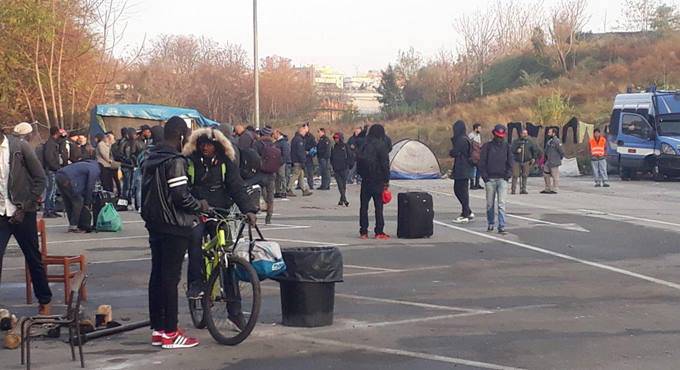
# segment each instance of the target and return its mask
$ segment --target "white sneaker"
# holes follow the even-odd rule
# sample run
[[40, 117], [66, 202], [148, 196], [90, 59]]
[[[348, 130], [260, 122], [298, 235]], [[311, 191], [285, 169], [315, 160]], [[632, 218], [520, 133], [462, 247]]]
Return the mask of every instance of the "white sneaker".
[[453, 223], [463, 224], [471, 222], [470, 221], [470, 219], [466, 217], [460, 216], [453, 220]]
[[470, 213], [470, 215], [468, 217], [469, 220], [471, 221], [475, 219], [475, 215], [474, 213]]

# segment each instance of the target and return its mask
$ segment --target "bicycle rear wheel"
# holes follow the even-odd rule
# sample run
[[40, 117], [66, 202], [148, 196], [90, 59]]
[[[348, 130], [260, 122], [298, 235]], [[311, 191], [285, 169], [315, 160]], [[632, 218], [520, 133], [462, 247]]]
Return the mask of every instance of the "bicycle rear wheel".
[[195, 328], [200, 329], [204, 329], [206, 326], [205, 312], [203, 308], [206, 305], [202, 302], [206, 299], [204, 297], [200, 299], [193, 299], [189, 298], [188, 301], [189, 309], [192, 321]]
[[250, 263], [239, 257], [231, 256], [229, 260], [229, 266], [225, 268], [223, 261], [211, 275], [203, 302], [207, 328], [214, 339], [219, 343], [225, 345], [236, 345], [244, 341], [254, 329], [259, 315], [261, 300], [260, 284], [257, 274]]

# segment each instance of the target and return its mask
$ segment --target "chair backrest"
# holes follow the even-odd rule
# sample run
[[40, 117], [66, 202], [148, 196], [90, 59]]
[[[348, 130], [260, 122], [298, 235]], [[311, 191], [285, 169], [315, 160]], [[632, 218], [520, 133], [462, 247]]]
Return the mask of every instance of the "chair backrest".
[[43, 257], [47, 256], [47, 241], [46, 226], [45, 221], [42, 217], [37, 220], [37, 228], [40, 244], [40, 250], [41, 254]]
[[70, 289], [68, 296], [67, 311], [67, 318], [74, 318], [79, 312], [82, 299], [82, 295], [87, 279], [87, 275], [83, 271], [79, 271], [72, 277]]

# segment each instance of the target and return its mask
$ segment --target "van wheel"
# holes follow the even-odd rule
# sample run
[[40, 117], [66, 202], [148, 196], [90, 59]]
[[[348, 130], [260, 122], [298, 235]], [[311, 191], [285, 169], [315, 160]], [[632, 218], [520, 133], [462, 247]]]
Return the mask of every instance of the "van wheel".
[[622, 181], [629, 181], [632, 179], [631, 170], [628, 168], [623, 167], [621, 164], [619, 164], [618, 171], [620, 177]]
[[666, 178], [664, 174], [660, 171], [658, 164], [657, 164], [653, 166], [652, 170], [653, 180], [657, 182], [660, 182], [665, 180]]

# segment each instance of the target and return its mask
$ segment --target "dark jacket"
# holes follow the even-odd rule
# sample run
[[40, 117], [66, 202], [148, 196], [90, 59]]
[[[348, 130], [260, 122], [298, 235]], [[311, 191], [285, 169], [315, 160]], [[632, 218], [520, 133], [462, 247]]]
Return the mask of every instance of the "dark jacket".
[[358, 156], [358, 167], [364, 167], [358, 169], [362, 177], [362, 185], [373, 186], [381, 186], [389, 183], [390, 177], [389, 150], [385, 139], [384, 128], [380, 125], [375, 125], [371, 127], [371, 134], [367, 135], [365, 144], [360, 148]]
[[252, 149], [256, 140], [255, 133], [249, 130], [245, 130], [242, 134], [238, 136], [238, 147], [241, 149]]
[[280, 150], [281, 150], [283, 163], [286, 164], [291, 164], [291, 147], [287, 136], [283, 135], [282, 135], [280, 139], [275, 142], [275, 143]]
[[549, 168], [553, 168], [561, 166], [564, 156], [564, 152], [562, 144], [557, 136], [555, 136], [548, 140], [545, 145], [545, 155], [546, 159], [545, 163], [545, 167]]
[[297, 132], [291, 142], [291, 163], [295, 164], [296, 163], [300, 164], [304, 164], [306, 160], [305, 141], [304, 137]]
[[38, 207], [38, 201], [41, 197], [46, 185], [46, 177], [45, 172], [32, 147], [26, 141], [10, 136], [6, 135], [4, 140], [8, 140], [10, 155], [10, 171], [8, 181], [9, 200], [18, 208], [28, 212], [35, 212]]
[[317, 143], [314, 136], [310, 133], [308, 133], [303, 137], [304, 141], [304, 147], [306, 154], [306, 161], [311, 161], [313, 160], [313, 156], [311, 155], [310, 151], [317, 146]]
[[125, 159], [122, 165], [124, 167], [137, 167], [139, 164], [139, 158], [140, 154], [144, 151], [145, 146], [142, 140], [136, 139], [131, 140], [126, 140], [124, 145], [122, 149], [124, 159]]
[[61, 147], [59, 141], [58, 141], [52, 137], [49, 137], [43, 146], [43, 154], [42, 152], [44, 169], [50, 171], [56, 171], [60, 169]]
[[330, 161], [334, 172], [341, 172], [350, 169], [353, 165], [353, 157], [348, 145], [341, 141], [336, 143], [333, 147], [331, 151]]
[[361, 135], [353, 135], [348, 139], [347, 144], [350, 150], [354, 153], [355, 153], [362, 147], [366, 140], [365, 135], [359, 134]]
[[[257, 207], [253, 203], [246, 190], [244, 182], [239, 173], [238, 166], [223, 154], [219, 155], [213, 160], [205, 160], [199, 152], [195, 152], [188, 158], [194, 169], [194, 177], [190, 178], [191, 192], [196, 199], [206, 199], [211, 207], [226, 208], [230, 208], [233, 203], [236, 203], [242, 213], [257, 213]], [[223, 175], [223, 165], [226, 170]]]
[[453, 179], [458, 180], [462, 180], [469, 179], [472, 172], [472, 165], [470, 161], [471, 144], [466, 134], [466, 127], [464, 121], [457, 121], [453, 127], [453, 136], [451, 140], [453, 146], [449, 153], [449, 155], [454, 159], [453, 174]]
[[142, 168], [142, 217], [146, 223], [146, 228], [151, 231], [188, 237], [192, 229], [197, 225], [200, 206], [196, 198], [189, 192], [187, 172], [187, 160], [176, 149], [160, 143], [149, 150], [149, 157], [145, 159]]
[[320, 137], [317, 146], [317, 157], [320, 159], [330, 159], [331, 155], [331, 143], [330, 139], [326, 136], [322, 136], [324, 137]]
[[79, 194], [83, 197], [85, 205], [91, 205], [96, 182], [99, 179], [101, 172], [100, 166], [96, 160], [86, 160], [71, 164], [61, 169], [57, 172], [57, 176], [65, 176], [69, 181], [74, 192], [74, 193]]
[[486, 181], [490, 179], [507, 179], [511, 178], [512, 174], [513, 159], [509, 144], [501, 139], [496, 138], [484, 144], [481, 150], [481, 156], [478, 168], [482, 178]]
[[528, 138], [519, 138], [512, 142], [511, 150], [513, 154], [513, 158], [515, 162], [520, 163], [526, 163], [536, 159], [540, 156], [541, 152], [537, 145], [533, 141]]
[[82, 160], [82, 156], [80, 146], [75, 142], [69, 139], [65, 139], [63, 143], [64, 149], [68, 155], [68, 163], [75, 163]]

